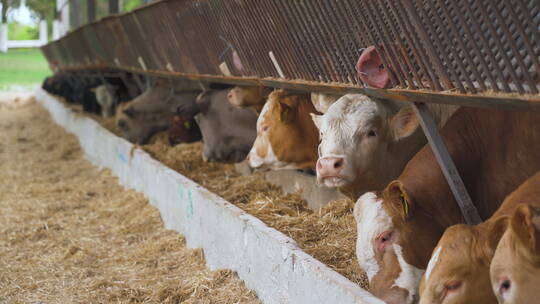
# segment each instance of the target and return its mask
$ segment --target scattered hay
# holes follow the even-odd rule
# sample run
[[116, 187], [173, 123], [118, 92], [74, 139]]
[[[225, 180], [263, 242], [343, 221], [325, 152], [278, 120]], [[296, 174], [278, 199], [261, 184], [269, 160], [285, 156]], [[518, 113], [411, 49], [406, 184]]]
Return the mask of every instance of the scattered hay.
[[248, 290], [231, 270], [210, 271], [206, 268], [202, 251], [186, 249], [184, 240], [177, 232], [164, 230], [158, 211], [139, 193], [123, 189], [108, 170], [98, 170], [84, 159], [76, 138], [52, 123], [47, 112], [33, 103], [14, 108], [0, 108], [0, 195], [0, 286], [0, 303], [7, 303], [243, 303], [259, 303], [254, 293]]
[[355, 253], [356, 235], [356, 227], [352, 213], [354, 202], [348, 198], [334, 201], [317, 211], [310, 210], [299, 194], [286, 194], [280, 188], [269, 183], [264, 178], [263, 173], [257, 172], [247, 176], [243, 176], [234, 169], [234, 165], [204, 162], [202, 158], [202, 142], [190, 144], [182, 144], [172, 147], [160, 142], [143, 146], [144, 150], [162, 163], [186, 176], [227, 200], [260, 219], [268, 225], [284, 233], [296, 241], [299, 246], [308, 253], [364, 288], [368, 287], [367, 277], [358, 265]]

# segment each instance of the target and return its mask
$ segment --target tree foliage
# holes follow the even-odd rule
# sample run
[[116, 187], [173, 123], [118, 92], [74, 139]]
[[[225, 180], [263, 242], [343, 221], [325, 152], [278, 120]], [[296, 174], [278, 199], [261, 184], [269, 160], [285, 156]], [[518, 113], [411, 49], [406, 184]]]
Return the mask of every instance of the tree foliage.
[[2, 3], [1, 16], [1, 20], [3, 23], [7, 22], [7, 18], [8, 10], [11, 8], [15, 8], [19, 6], [21, 1], [19, 0], [0, 0], [1, 5]]

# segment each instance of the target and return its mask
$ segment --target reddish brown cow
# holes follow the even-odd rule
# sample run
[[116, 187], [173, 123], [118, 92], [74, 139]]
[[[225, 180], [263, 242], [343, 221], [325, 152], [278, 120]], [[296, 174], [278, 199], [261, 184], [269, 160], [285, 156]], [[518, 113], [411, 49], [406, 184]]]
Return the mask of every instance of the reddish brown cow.
[[509, 304], [538, 303], [540, 296], [540, 291], [537, 286], [540, 286], [540, 184], [537, 179], [531, 186], [531, 191], [532, 195], [523, 200], [527, 204], [521, 204], [516, 210], [511, 217], [506, 231], [500, 241], [497, 247], [490, 266], [490, 273], [492, 288], [500, 304]]
[[445, 304], [456, 303], [468, 303], [487, 304], [496, 302], [495, 294], [492, 292], [489, 274], [489, 267], [496, 247], [505, 229], [508, 216], [521, 204], [536, 201], [540, 203], [540, 173], [536, 173], [506, 198], [500, 207], [489, 219], [482, 223], [474, 226], [460, 224], [449, 227], [442, 236], [429, 262], [420, 287], [421, 303]]
[[[419, 282], [437, 242], [446, 228], [464, 221], [462, 215], [430, 147], [426, 146], [409, 162], [397, 181], [392, 182], [382, 191], [365, 193], [357, 202], [354, 212], [358, 227], [357, 255], [361, 267], [365, 269], [368, 275], [372, 292], [389, 303], [411, 303], [418, 297], [417, 290]], [[464, 108], [457, 111], [442, 130], [441, 134], [471, 196], [482, 218], [488, 218], [498, 207], [500, 202], [530, 176], [540, 169], [540, 124], [540, 114], [535, 113]]]
[[311, 102], [310, 95], [306, 94], [291, 93], [283, 90], [277, 90], [271, 93], [257, 121], [257, 136], [248, 157], [250, 166], [256, 168], [263, 167], [273, 169], [302, 169], [315, 168], [317, 158], [318, 132], [310, 116], [311, 113], [318, 113]]
[[188, 118], [178, 114], [175, 114], [170, 120], [169, 126], [167, 131], [169, 142], [172, 146], [182, 143], [190, 143], [198, 141], [202, 139], [201, 131], [194, 119], [195, 118]]

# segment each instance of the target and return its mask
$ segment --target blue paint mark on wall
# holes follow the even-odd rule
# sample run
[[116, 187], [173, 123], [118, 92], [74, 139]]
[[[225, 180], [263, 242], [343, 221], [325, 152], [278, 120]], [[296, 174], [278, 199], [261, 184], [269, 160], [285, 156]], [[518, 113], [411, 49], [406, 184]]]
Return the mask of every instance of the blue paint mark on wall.
[[193, 203], [192, 193], [191, 190], [188, 190], [188, 199], [187, 214], [187, 218], [189, 219], [193, 217], [194, 210]]
[[116, 148], [116, 151], [117, 157], [122, 163], [127, 164], [128, 162], [127, 157], [122, 152], [117, 149], [119, 148]]

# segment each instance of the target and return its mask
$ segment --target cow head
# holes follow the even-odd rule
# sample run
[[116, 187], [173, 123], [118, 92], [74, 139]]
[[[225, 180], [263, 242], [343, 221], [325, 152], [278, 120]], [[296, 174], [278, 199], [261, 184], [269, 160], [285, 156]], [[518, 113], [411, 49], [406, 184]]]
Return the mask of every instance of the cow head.
[[193, 117], [186, 117], [177, 114], [173, 116], [170, 120], [168, 131], [167, 130], [169, 142], [172, 145], [176, 145], [182, 143], [190, 143], [198, 141], [202, 139], [202, 136], [199, 128]]
[[117, 108], [115, 119], [116, 121], [116, 125], [122, 133], [122, 137], [133, 143], [139, 144], [143, 144], [147, 143], [151, 136], [155, 133], [164, 130], [168, 127], [168, 120], [171, 116], [161, 112], [143, 112], [139, 111], [130, 103], [122, 103]]
[[203, 139], [203, 159], [207, 161], [231, 162], [234, 163], [244, 160], [252, 145], [256, 135], [255, 127], [257, 116], [250, 110], [233, 106], [227, 100], [228, 90], [214, 90], [201, 93], [194, 104], [178, 107], [179, 114], [186, 116], [193, 116], [201, 131]]
[[539, 294], [538, 289], [540, 285], [540, 210], [525, 204], [523, 204], [518, 207], [510, 218], [508, 227], [497, 247], [490, 266], [490, 273], [492, 288], [499, 302], [505, 304], [516, 303], [537, 303]]
[[229, 102], [233, 105], [240, 107], [263, 105], [267, 97], [270, 92], [268, 88], [263, 87], [259, 86], [236, 86], [229, 90], [227, 97]]
[[418, 298], [418, 286], [429, 259], [429, 255], [443, 231], [442, 227], [433, 221], [432, 217], [415, 206], [414, 197], [410, 196], [400, 181], [393, 181], [383, 192], [368, 192], [361, 196], [355, 205], [354, 212], [358, 232], [357, 237], [356, 251], [360, 267], [365, 270], [369, 279], [371, 292], [388, 303], [414, 303]]
[[310, 117], [310, 113], [317, 113], [311, 102], [309, 94], [294, 94], [279, 89], [271, 93], [261, 112], [257, 121], [257, 137], [248, 157], [250, 166], [254, 168], [287, 169], [299, 169], [314, 168], [317, 158], [318, 131]]
[[475, 226], [460, 224], [447, 228], [436, 247], [429, 262], [420, 287], [420, 303], [440, 304], [461, 303], [493, 303], [497, 301], [490, 287], [489, 266], [496, 246], [506, 226], [506, 217], [501, 217], [495, 220]]
[[316, 168], [318, 181], [329, 187], [340, 187], [354, 185], [364, 190], [379, 190], [385, 187], [388, 181], [398, 176], [410, 156], [402, 151], [408, 149], [407, 144], [403, 139], [409, 136], [417, 129], [418, 123], [411, 107], [405, 107], [400, 110], [398, 106], [386, 101], [375, 101], [366, 96], [358, 94], [349, 94], [342, 97], [330, 106], [324, 115], [312, 115], [314, 122], [320, 132], [319, 157]]

